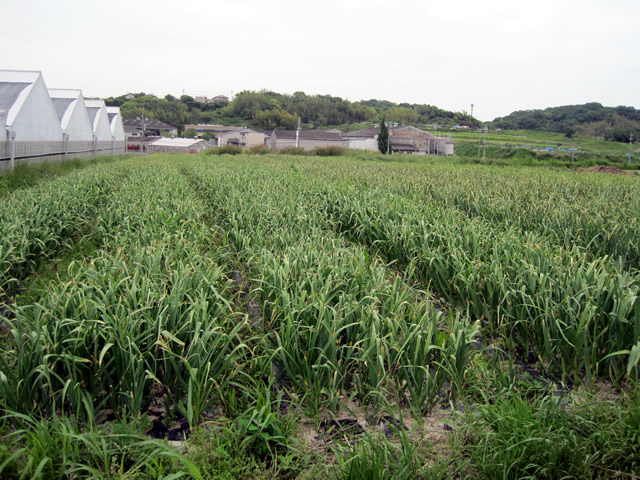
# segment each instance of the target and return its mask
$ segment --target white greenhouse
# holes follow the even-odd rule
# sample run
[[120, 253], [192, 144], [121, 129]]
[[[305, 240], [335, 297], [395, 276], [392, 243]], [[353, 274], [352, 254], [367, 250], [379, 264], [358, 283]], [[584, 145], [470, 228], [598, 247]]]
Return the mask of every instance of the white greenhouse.
[[0, 70], [0, 172], [13, 169], [16, 165], [48, 161], [52, 161], [81, 156], [121, 154], [125, 152], [125, 141], [121, 115], [118, 107], [108, 110], [103, 100], [85, 100], [80, 89], [48, 89], [40, 71]]
[[85, 102], [92, 124], [94, 139], [94, 147], [96, 152], [107, 153], [112, 150], [112, 132], [106, 105], [104, 101], [100, 99], [86, 99]]
[[60, 121], [65, 143], [64, 150], [65, 154], [91, 153], [93, 150], [93, 129], [81, 90], [75, 89], [49, 89], [49, 92]]
[[58, 116], [43, 79], [41, 73], [36, 71], [22, 71], [0, 70], [0, 121], [4, 127], [0, 133], [0, 170], [12, 169], [16, 158], [23, 159], [28, 163], [30, 159], [60, 154], [63, 150], [63, 134]]
[[110, 124], [112, 139], [112, 154], [120, 154], [125, 153], [125, 144], [126, 140], [120, 107], [106, 107], [107, 112]]

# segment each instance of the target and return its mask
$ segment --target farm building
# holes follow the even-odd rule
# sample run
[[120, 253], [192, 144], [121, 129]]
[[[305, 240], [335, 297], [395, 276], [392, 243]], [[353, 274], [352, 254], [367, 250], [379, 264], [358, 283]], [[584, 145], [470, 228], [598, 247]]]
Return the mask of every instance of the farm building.
[[279, 150], [288, 147], [300, 147], [306, 150], [311, 150], [317, 147], [325, 147], [330, 146], [345, 147], [347, 146], [344, 141], [341, 134], [334, 131], [320, 130], [274, 130], [267, 142], [267, 145], [274, 150]]
[[112, 135], [112, 154], [120, 154], [125, 152], [125, 144], [126, 140], [122, 118], [121, 112], [119, 107], [106, 107]]
[[203, 139], [173, 138], [161, 138], [148, 144], [147, 149], [148, 153], [198, 153], [214, 146], [211, 143]]
[[216, 137], [216, 142], [217, 146], [236, 145], [246, 148], [250, 148], [256, 146], [265, 144], [265, 137], [264, 133], [259, 132], [249, 129], [234, 131], [218, 134]]
[[0, 70], [0, 125], [0, 171], [13, 169], [17, 164], [24, 164], [59, 160], [71, 157], [94, 155], [98, 153], [109, 154], [124, 152], [124, 145], [121, 149], [113, 141], [124, 137], [120, 117], [119, 110], [110, 118], [103, 100], [85, 100], [80, 89], [48, 89], [40, 71]]
[[[452, 155], [454, 154], [453, 144], [450, 138], [438, 137], [412, 126], [399, 126], [389, 128], [391, 148], [394, 153], [429, 154]], [[350, 149], [377, 151], [378, 147], [377, 140], [380, 129], [376, 127], [343, 134], [344, 139]]]
[[379, 128], [367, 128], [362, 130], [346, 133], [342, 135], [348, 148], [352, 149], [370, 151], [378, 151], [378, 137], [380, 130]]
[[425, 154], [425, 152], [421, 152], [414, 144], [409, 141], [396, 139], [390, 141], [390, 146], [392, 153], [418, 154]]
[[[436, 136], [412, 126], [391, 127], [389, 131], [392, 150], [396, 144], [399, 152], [409, 153], [436, 154]], [[409, 148], [411, 144], [415, 148]]]
[[85, 102], [92, 126], [94, 137], [94, 150], [97, 152], [110, 152], [112, 148], [112, 136], [111, 127], [107, 110], [104, 100], [98, 99], [87, 99]]
[[81, 90], [77, 89], [49, 89], [49, 94], [53, 103], [59, 119], [63, 134], [64, 146], [64, 152], [67, 154], [74, 154], [86, 152], [91, 152], [93, 149], [93, 130], [89, 116]]
[[41, 73], [37, 71], [24, 71], [0, 70], [0, 121], [3, 127], [0, 133], [0, 170], [13, 169], [17, 159], [22, 163], [28, 162], [34, 158], [63, 153], [63, 134], [58, 115], [49, 94]]

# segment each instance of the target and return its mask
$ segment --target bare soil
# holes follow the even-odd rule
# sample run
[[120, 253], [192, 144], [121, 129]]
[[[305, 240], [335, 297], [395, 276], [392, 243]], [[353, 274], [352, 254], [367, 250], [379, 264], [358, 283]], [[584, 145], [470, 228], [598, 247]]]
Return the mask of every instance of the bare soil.
[[599, 165], [598, 166], [594, 166], [586, 168], [579, 168], [575, 171], [582, 172], [605, 173], [626, 175], [629, 176], [637, 176], [637, 173], [633, 171], [622, 170], [616, 167]]

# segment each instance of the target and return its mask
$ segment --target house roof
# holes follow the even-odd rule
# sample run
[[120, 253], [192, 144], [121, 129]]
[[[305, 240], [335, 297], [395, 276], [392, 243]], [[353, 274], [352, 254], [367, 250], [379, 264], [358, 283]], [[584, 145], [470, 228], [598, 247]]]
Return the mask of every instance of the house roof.
[[[341, 134], [325, 130], [300, 130], [299, 140], [312, 140], [335, 141], [342, 141], [343, 139]], [[271, 136], [277, 139], [296, 139], [296, 130], [274, 130]]]
[[232, 126], [214, 125], [208, 124], [189, 124], [185, 126], [185, 130], [193, 129], [199, 132], [209, 132], [220, 133], [235, 132], [247, 129], [246, 127]]
[[263, 132], [258, 132], [254, 130], [250, 129], [243, 129], [241, 130], [237, 130], [221, 133], [220, 133], [216, 136], [221, 138], [225, 137], [239, 134], [248, 133], [257, 133], [259, 134]]
[[414, 135], [427, 136], [433, 138], [436, 136], [432, 134], [412, 126], [399, 126], [397, 127], [393, 127], [389, 129], [391, 136], [416, 136]]
[[[145, 123], [145, 128], [149, 129], [164, 130], [174, 130], [177, 128], [159, 120], [152, 119], [148, 119]], [[143, 123], [141, 119], [137, 118], [123, 118], [122, 120], [125, 128], [133, 128], [142, 129]]]
[[344, 138], [375, 138], [380, 132], [380, 127], [371, 127], [360, 130], [346, 133], [342, 135]]
[[201, 142], [210, 143], [203, 139], [176, 138], [161, 138], [150, 143], [150, 145], [156, 146], [177, 147], [188, 147], [192, 146]]

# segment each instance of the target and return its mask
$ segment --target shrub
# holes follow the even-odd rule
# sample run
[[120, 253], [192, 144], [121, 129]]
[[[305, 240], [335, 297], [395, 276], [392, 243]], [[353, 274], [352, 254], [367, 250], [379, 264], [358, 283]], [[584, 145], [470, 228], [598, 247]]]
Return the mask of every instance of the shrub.
[[262, 155], [272, 153], [271, 149], [265, 145], [256, 145], [248, 149], [247, 153], [251, 154], [255, 154]]
[[322, 156], [326, 157], [335, 156], [341, 156], [345, 155], [346, 150], [344, 147], [332, 146], [327, 146], [325, 147], [316, 147], [313, 149], [311, 154], [317, 156]]
[[243, 153], [243, 149], [241, 147], [232, 145], [225, 145], [227, 146], [212, 148], [205, 151], [206, 155], [221, 155], [226, 154], [235, 155]]
[[291, 147], [286, 147], [280, 150], [279, 149], [279, 153], [289, 155], [308, 155], [308, 153], [302, 147], [298, 147], [290, 146]]

